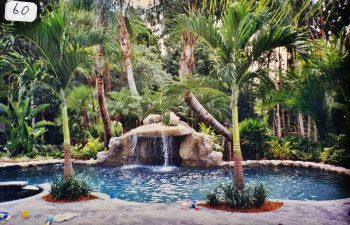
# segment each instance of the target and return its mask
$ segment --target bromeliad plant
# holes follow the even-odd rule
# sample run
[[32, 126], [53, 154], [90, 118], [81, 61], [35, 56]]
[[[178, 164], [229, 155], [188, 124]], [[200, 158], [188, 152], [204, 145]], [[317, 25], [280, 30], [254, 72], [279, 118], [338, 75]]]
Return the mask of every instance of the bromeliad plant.
[[228, 207], [238, 209], [243, 209], [256, 208], [261, 207], [264, 203], [266, 199], [267, 195], [267, 190], [263, 184], [259, 184], [253, 187], [249, 187], [245, 189], [238, 189], [234, 183], [227, 184], [222, 184], [217, 188], [213, 191], [207, 193], [207, 201], [211, 206], [215, 206], [221, 203], [225, 203]]
[[178, 22], [179, 30], [187, 32], [192, 32], [205, 41], [210, 48], [215, 56], [217, 75], [220, 80], [231, 90], [232, 108], [232, 120], [233, 128], [232, 137], [234, 145], [235, 173], [234, 177], [236, 186], [242, 189], [244, 188], [244, 183], [243, 176], [238, 117], [238, 99], [240, 91], [244, 85], [253, 80], [260, 80], [260, 82], [271, 83], [267, 72], [260, 62], [264, 60], [265, 54], [278, 47], [290, 47], [299, 50], [303, 50], [303, 43], [306, 38], [302, 32], [298, 32], [296, 28], [283, 24], [288, 15], [286, 7], [280, 6], [278, 10], [271, 8], [275, 5], [273, 1], [238, 0], [228, 7], [227, 11], [222, 17], [221, 23], [217, 23], [211, 16], [207, 16], [197, 12], [193, 13], [187, 17], [181, 17]]
[[85, 179], [81, 176], [73, 176], [68, 178], [60, 177], [51, 184], [51, 188], [50, 193], [55, 200], [75, 200], [81, 197], [88, 197], [92, 191], [92, 189], [86, 179]]

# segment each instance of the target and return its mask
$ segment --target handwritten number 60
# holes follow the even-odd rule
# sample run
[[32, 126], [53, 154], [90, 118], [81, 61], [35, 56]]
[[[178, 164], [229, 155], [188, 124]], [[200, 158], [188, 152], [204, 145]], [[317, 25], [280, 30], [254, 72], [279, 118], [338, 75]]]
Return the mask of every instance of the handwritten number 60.
[[[28, 6], [24, 6], [21, 11], [22, 16], [23, 15], [26, 15], [29, 11], [29, 7]], [[13, 12], [14, 14], [18, 14], [19, 12], [19, 10], [17, 8], [18, 3], [17, 2], [13, 10]]]

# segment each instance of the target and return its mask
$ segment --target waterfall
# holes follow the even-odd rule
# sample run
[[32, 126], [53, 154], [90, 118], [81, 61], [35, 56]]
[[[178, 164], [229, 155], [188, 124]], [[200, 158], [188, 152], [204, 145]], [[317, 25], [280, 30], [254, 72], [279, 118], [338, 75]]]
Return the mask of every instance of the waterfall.
[[169, 169], [174, 163], [173, 157], [174, 151], [174, 137], [165, 135], [163, 132], [162, 135], [157, 137], [144, 137], [136, 135], [129, 136], [129, 142], [130, 150], [128, 158], [128, 164], [137, 165], [161, 165], [165, 169]]
[[131, 149], [131, 150], [128, 161], [134, 163], [138, 163], [138, 155], [136, 151], [138, 140], [138, 136], [136, 135], [132, 135], [131, 137], [130, 135]]
[[171, 160], [172, 144], [172, 137], [163, 135], [162, 138], [162, 151], [164, 155], [164, 161], [163, 166], [167, 167], [168, 166], [171, 164]]

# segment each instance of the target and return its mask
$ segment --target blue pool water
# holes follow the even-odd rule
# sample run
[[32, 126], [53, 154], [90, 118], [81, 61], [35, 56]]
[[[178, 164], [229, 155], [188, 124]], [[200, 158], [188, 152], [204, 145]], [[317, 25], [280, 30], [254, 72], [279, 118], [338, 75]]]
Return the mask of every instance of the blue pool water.
[[[81, 174], [88, 178], [95, 190], [104, 193], [114, 195], [120, 199], [141, 202], [174, 202], [191, 198], [199, 200], [205, 199], [206, 192], [214, 189], [220, 183], [227, 183], [231, 181], [233, 176], [233, 169], [221, 168], [215, 168], [209, 169], [199, 168], [148, 166], [128, 166], [111, 168], [84, 166], [75, 166], [76, 173]], [[248, 167], [244, 168], [244, 175], [246, 183], [253, 185], [260, 182], [264, 183], [267, 187], [269, 191], [269, 197], [279, 199], [312, 200], [325, 200], [338, 199], [350, 197], [350, 177], [314, 170], [299, 168]], [[62, 165], [57, 165], [53, 166], [32, 167], [21, 169], [0, 169], [0, 181], [5, 181], [22, 180], [27, 181], [31, 184], [36, 184], [53, 181], [57, 175], [62, 173]]]

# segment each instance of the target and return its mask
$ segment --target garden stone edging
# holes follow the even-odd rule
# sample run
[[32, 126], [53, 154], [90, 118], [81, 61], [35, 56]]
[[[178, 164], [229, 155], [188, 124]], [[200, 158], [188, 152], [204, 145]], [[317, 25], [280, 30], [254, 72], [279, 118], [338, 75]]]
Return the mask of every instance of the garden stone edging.
[[[298, 161], [286, 160], [247, 160], [242, 162], [242, 166], [288, 166], [293, 167], [310, 168], [322, 170], [324, 171], [347, 175], [350, 176], [350, 169], [345, 168], [327, 164], [311, 162]], [[0, 162], [0, 168], [21, 168], [35, 166], [51, 165], [58, 164], [63, 164], [64, 159], [52, 159], [48, 160], [40, 160], [36, 161], [18, 162], [14, 163], [14, 162], [9, 163], [5, 162]], [[98, 160], [73, 160], [73, 164], [88, 165], [96, 165]], [[234, 167], [234, 161], [227, 162], [223, 162], [220, 166], [229, 166]]]
[[[247, 161], [242, 161], [242, 166], [284, 166], [295, 167], [308, 168], [317, 169], [329, 172], [333, 172], [335, 173], [342, 174], [350, 176], [350, 169], [349, 169], [342, 167], [327, 164], [311, 162], [286, 160], [245, 160]], [[223, 166], [227, 166], [234, 167], [234, 161], [228, 161], [230, 162], [225, 162], [221, 165]]]

